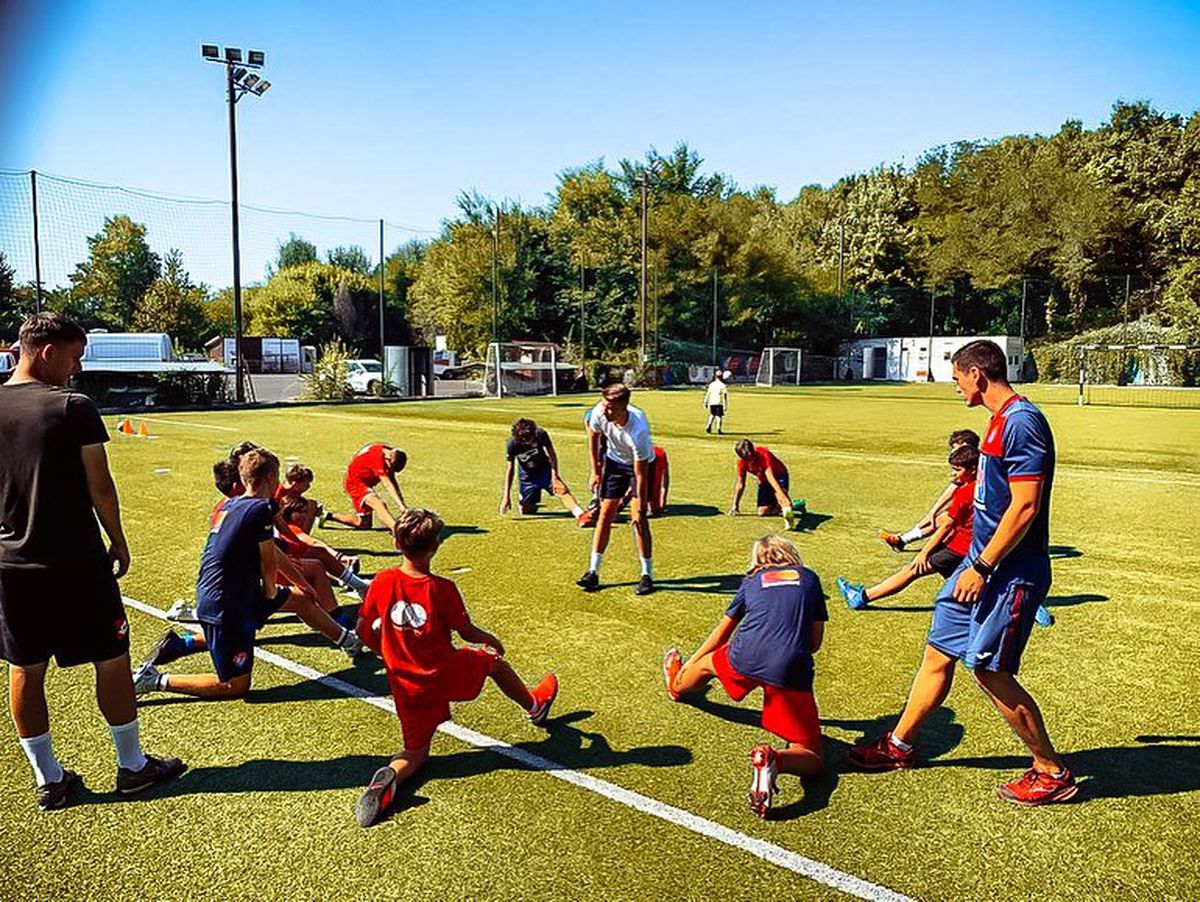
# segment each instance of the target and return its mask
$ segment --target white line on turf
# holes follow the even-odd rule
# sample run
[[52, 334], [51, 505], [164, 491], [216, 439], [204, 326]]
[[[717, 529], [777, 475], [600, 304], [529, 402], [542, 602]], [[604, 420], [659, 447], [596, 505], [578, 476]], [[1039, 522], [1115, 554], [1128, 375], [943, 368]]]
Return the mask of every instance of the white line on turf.
[[[876, 902], [914, 902], [909, 897], [763, 840], [752, 837], [695, 814], [587, 774], [570, 769], [551, 760], [452, 722], [441, 724], [438, 730], [467, 744], [487, 750], [631, 808], [745, 852], [797, 874], [855, 897]], [[376, 696], [364, 689], [272, 652], [256, 648], [255, 657], [303, 678], [315, 681], [329, 688], [390, 713], [395, 713], [391, 697]], [[164, 621], [165, 611], [125, 595], [125, 605]]]

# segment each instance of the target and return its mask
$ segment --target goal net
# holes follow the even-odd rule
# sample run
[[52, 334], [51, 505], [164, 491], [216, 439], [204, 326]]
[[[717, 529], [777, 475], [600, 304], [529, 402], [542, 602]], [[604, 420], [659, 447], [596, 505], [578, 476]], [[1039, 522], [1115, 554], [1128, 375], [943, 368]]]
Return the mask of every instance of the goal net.
[[1141, 407], [1200, 408], [1200, 346], [1178, 345], [1084, 345], [1079, 348], [1078, 404]]
[[484, 389], [487, 396], [502, 397], [509, 395], [556, 395], [561, 391], [569, 391], [574, 387], [577, 365], [562, 360], [563, 352], [559, 345], [547, 342], [501, 342], [489, 344], [484, 377]]
[[766, 347], [762, 351], [757, 369], [756, 384], [763, 386], [799, 384], [801, 377], [801, 365], [802, 353], [799, 348], [775, 347]]

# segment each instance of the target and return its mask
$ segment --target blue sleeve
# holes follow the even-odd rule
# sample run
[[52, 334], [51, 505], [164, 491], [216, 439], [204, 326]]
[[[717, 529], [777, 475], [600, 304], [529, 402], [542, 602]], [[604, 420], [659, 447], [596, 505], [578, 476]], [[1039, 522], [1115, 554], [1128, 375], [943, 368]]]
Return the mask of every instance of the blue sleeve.
[[813, 611], [813, 621], [829, 621], [826, 600], [826, 596], [819, 578], [813, 571], [808, 571], [812, 574], [812, 579], [810, 593], [810, 600]]
[[257, 543], [274, 539], [274, 520], [273, 505], [265, 499], [258, 499], [253, 512], [248, 522]]
[[725, 615], [731, 619], [740, 621], [745, 613], [747, 579], [743, 581], [730, 604], [726, 610]]
[[1043, 417], [1032, 411], [1017, 411], [1007, 419], [1003, 435], [1004, 451], [1003, 458], [1008, 478], [1018, 480], [1039, 478], [1047, 475], [1052, 464], [1053, 444], [1048, 424]]
[[515, 457], [515, 439], [509, 438], [506, 443], [506, 457], [509, 462], [513, 461]]
[[553, 447], [552, 441], [547, 432], [543, 429], [539, 428], [537, 431], [537, 437], [540, 444], [544, 449], [552, 449]]

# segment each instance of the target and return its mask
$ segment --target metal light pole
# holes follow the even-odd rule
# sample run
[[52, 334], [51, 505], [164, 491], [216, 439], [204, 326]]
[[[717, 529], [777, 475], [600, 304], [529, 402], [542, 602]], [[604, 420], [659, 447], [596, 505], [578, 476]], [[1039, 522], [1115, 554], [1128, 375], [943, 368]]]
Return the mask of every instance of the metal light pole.
[[585, 269], [581, 261], [579, 269], [580, 305], [580, 356], [582, 365], [586, 365], [586, 322], [585, 299], [586, 284], [585, 281]]
[[1021, 307], [1020, 322], [1020, 335], [1022, 352], [1021, 363], [1021, 371], [1024, 372], [1025, 352], [1026, 318], [1027, 278], [1022, 278], [1022, 285]]
[[718, 271], [714, 266], [713, 273], [713, 296], [712, 319], [712, 365], [716, 368], [718, 361]]
[[927, 382], [934, 382], [933, 368], [934, 356], [933, 350], [934, 334], [934, 321], [936, 290], [936, 286], [932, 286], [931, 291], [929, 329], [929, 344], [927, 374]]
[[838, 273], [838, 297], [844, 297], [844, 219], [839, 217]]
[[383, 394], [387, 395], [387, 371], [385, 333], [385, 288], [384, 231], [384, 219], [379, 219], [379, 276], [378, 280], [379, 298], [379, 332], [380, 348], [381, 382]]
[[225, 47], [223, 55], [217, 45], [203, 44], [201, 48], [202, 59], [222, 64], [226, 67], [229, 134], [231, 190], [231, 215], [235, 340], [235, 399], [238, 404], [245, 401], [244, 379], [243, 328], [240, 271], [239, 213], [236, 132], [236, 102], [248, 92], [260, 96], [270, 87], [270, 83], [248, 69], [260, 69], [265, 63], [265, 52], [250, 49], [244, 62], [241, 48]]
[[647, 260], [648, 234], [648, 199], [649, 171], [644, 169], [642, 173], [641, 188], [641, 239], [640, 298], [640, 359], [643, 364], [647, 361], [646, 348], [647, 326]]
[[[493, 206], [493, 237], [492, 274], [492, 342], [498, 344], [498, 249], [500, 222], [500, 210], [498, 206]], [[499, 350], [497, 346], [497, 371], [499, 374]]]
[[1131, 284], [1131, 274], [1127, 273], [1125, 283], [1124, 308], [1122, 339], [1123, 344], [1127, 343], [1127, 335], [1129, 315], [1129, 307]]

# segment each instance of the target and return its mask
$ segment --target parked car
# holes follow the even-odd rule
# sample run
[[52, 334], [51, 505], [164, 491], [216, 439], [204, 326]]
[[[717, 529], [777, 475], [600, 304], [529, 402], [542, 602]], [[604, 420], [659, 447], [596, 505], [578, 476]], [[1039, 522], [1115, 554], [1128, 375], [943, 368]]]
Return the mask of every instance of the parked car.
[[15, 368], [17, 360], [14, 352], [7, 350], [0, 349], [0, 383], [6, 382]]
[[347, 360], [347, 381], [353, 391], [362, 394], [376, 394], [383, 377], [383, 370], [379, 361], [371, 359]]

